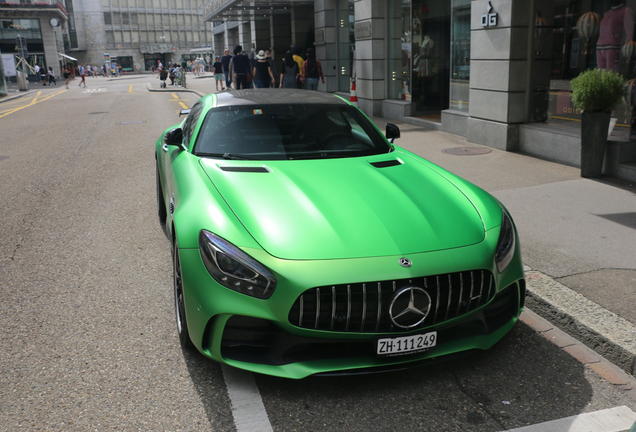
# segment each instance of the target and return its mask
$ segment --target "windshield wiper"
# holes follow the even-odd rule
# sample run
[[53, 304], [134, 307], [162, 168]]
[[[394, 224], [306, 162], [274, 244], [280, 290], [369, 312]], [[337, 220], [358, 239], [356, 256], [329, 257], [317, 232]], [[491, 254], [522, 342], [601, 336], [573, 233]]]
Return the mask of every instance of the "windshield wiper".
[[230, 153], [203, 153], [199, 152], [195, 154], [201, 157], [222, 158], [228, 160], [259, 160], [255, 158], [252, 158], [240, 155], [234, 155]]

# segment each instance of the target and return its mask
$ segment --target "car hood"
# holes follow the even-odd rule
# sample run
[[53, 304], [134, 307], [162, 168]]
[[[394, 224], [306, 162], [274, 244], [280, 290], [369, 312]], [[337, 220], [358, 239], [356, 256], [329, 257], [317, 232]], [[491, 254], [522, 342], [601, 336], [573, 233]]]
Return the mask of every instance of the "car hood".
[[202, 158], [201, 163], [209, 178], [242, 224], [264, 250], [276, 257], [284, 259], [341, 259], [419, 253], [467, 246], [481, 242], [485, 236], [484, 224], [477, 209], [459, 189], [430, 165], [403, 154], [400, 159], [394, 154], [383, 157], [296, 161], [224, 161]]

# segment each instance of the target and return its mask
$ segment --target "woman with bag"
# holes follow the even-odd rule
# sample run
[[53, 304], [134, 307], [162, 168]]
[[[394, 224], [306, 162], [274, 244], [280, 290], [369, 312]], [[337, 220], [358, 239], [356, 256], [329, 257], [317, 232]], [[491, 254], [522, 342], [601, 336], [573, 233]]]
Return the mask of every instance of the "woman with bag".
[[289, 51], [285, 54], [284, 61], [282, 71], [281, 70], [280, 88], [298, 88], [297, 81], [298, 77], [300, 76], [298, 68], [298, 64], [293, 58], [293, 54]]
[[318, 84], [318, 80], [321, 79], [324, 85], [325, 81], [320, 62], [316, 58], [315, 51], [312, 47], [307, 50], [307, 60], [303, 62], [302, 73], [302, 82], [306, 84], [306, 90], [317, 90]]

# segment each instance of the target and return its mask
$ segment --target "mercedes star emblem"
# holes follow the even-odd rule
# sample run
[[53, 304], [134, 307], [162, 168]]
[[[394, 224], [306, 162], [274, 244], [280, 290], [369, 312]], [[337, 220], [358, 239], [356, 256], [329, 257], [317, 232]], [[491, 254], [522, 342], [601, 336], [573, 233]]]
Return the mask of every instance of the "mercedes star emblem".
[[399, 262], [401, 266], [406, 268], [411, 267], [412, 263], [410, 259], [404, 257], [399, 259]]
[[391, 302], [389, 310], [389, 315], [392, 323], [398, 327], [406, 329], [416, 327], [424, 321], [430, 310], [431, 304], [431, 300], [429, 294], [422, 288], [410, 286], [400, 289], [396, 291]]

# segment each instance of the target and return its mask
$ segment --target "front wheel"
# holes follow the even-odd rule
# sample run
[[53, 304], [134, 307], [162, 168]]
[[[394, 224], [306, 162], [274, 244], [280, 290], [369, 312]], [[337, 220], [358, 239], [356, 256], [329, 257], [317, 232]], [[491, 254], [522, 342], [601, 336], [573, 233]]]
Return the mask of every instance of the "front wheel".
[[194, 346], [190, 338], [187, 324], [183, 284], [180, 262], [180, 257], [178, 245], [175, 238], [173, 249], [173, 270], [174, 288], [175, 310], [178, 334], [181, 346], [186, 349], [192, 349]]

